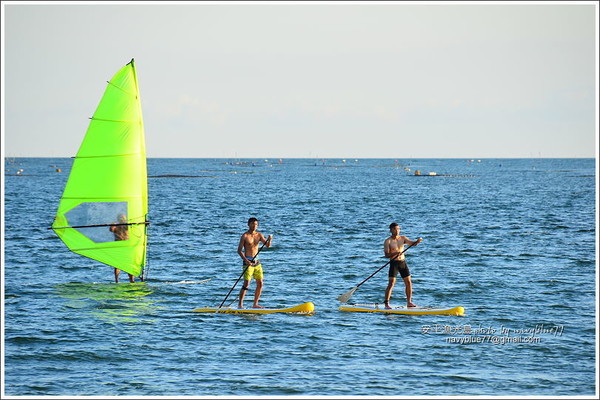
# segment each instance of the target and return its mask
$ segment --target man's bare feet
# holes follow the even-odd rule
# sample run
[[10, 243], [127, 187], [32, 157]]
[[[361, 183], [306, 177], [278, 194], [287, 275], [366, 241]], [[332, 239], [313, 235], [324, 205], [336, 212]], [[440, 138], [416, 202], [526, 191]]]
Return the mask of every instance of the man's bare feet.
[[391, 309], [393, 308], [389, 305], [389, 301], [384, 301], [384, 305], [385, 307], [383, 308], [387, 309]]
[[417, 306], [417, 305], [411, 302], [408, 302], [407, 307], [412, 308], [418, 307]]
[[252, 306], [254, 307], [252, 308], [259, 309], [263, 309], [264, 307], [260, 305], [256, 304]]

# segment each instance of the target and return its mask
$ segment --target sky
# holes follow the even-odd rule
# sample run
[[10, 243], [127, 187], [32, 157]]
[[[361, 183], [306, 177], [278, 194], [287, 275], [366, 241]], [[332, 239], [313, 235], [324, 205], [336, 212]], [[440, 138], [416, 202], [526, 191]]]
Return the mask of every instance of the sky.
[[257, 158], [448, 158], [595, 157], [598, 140], [598, 42], [598, 2], [533, 3], [341, 2], [216, 2], [116, 3], [2, 2], [2, 145], [5, 157], [74, 157], [108, 81], [116, 71], [135, 57], [142, 102], [148, 157]]

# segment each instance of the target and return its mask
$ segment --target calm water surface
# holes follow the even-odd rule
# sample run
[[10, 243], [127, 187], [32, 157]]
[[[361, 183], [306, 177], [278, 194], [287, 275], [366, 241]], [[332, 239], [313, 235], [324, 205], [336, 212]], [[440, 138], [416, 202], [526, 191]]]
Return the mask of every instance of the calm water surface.
[[[71, 159], [6, 159], [5, 163], [4, 324], [4, 394], [15, 396], [145, 396], [311, 396], [371, 395], [376, 396], [443, 395], [594, 395], [596, 390], [596, 222], [596, 175], [594, 159], [410, 160], [261, 160], [153, 159], [148, 160], [150, 201], [149, 280], [144, 283], [112, 283], [112, 269], [70, 253], [49, 228], [71, 166]], [[465, 306], [467, 316], [390, 316], [339, 312], [336, 297], [355, 286], [384, 263], [382, 245], [394, 220], [409, 238], [423, 237], [424, 242], [406, 253], [414, 284], [414, 302], [422, 306]], [[262, 304], [276, 308], [312, 300], [317, 311], [313, 316], [284, 315], [245, 316], [192, 314], [194, 307], [219, 305], [242, 271], [235, 247], [250, 215], [261, 219], [260, 232], [274, 235], [273, 247], [260, 253], [266, 273]], [[351, 301], [382, 302], [387, 278], [385, 269], [358, 289]], [[403, 285], [398, 284], [392, 300], [397, 306], [404, 303]], [[416, 169], [448, 176], [412, 176]], [[227, 303], [234, 301], [239, 285]]]

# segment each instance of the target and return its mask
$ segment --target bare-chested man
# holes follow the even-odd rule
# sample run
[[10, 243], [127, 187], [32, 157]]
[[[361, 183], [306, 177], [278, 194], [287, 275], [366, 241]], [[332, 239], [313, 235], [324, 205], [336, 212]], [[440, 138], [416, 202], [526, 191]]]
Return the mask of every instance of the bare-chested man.
[[259, 260], [255, 258], [258, 252], [259, 243], [264, 243], [266, 247], [271, 247], [272, 235], [265, 239], [264, 235], [257, 231], [259, 222], [256, 218], [253, 217], [248, 220], [248, 231], [243, 234], [240, 239], [237, 252], [243, 260], [243, 267], [245, 268], [244, 277], [244, 282], [239, 295], [239, 308], [242, 309], [246, 290], [247, 290], [253, 277], [256, 282], [256, 288], [254, 298], [253, 308], [264, 308], [258, 304], [263, 288], [263, 273], [262, 266]]
[[386, 309], [391, 309], [389, 303], [398, 272], [399, 272], [405, 283], [405, 290], [408, 307], [417, 307], [412, 301], [412, 285], [410, 273], [403, 254], [401, 254], [404, 249], [405, 244], [411, 245], [415, 245], [423, 241], [422, 237], [413, 242], [405, 236], [400, 236], [400, 227], [396, 222], [389, 225], [391, 236], [384, 241], [384, 251], [385, 257], [390, 258], [390, 266], [388, 275], [389, 279], [388, 285], [385, 292], [384, 304]]
[[[124, 241], [129, 240], [129, 232], [127, 222], [127, 217], [121, 213], [118, 218], [118, 224], [112, 225], [109, 228], [110, 231], [114, 233], [115, 241]], [[119, 275], [121, 271], [120, 269], [114, 268], [114, 272], [115, 282], [118, 283], [119, 281]], [[130, 283], [134, 283], [135, 279], [133, 275], [128, 274]]]

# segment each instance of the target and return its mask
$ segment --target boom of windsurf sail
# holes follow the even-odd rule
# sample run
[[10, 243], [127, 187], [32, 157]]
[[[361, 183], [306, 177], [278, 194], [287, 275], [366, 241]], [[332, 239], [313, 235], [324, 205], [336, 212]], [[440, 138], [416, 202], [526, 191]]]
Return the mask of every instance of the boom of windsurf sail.
[[130, 63], [121, 68], [110, 80], [95, 112], [76, 156], [57, 211], [52, 228], [70, 250], [139, 277], [143, 275], [146, 260], [148, 213], [147, 173], [144, 128], [138, 82], [133, 58]]
[[137, 223], [121, 223], [107, 224], [85, 225], [70, 226], [60, 227], [52, 227], [48, 229], [61, 229], [78, 228], [82, 228], [101, 227], [122, 226], [138, 225], [145, 224], [143, 225], [148, 225], [151, 223], [147, 222], [141, 222]]

